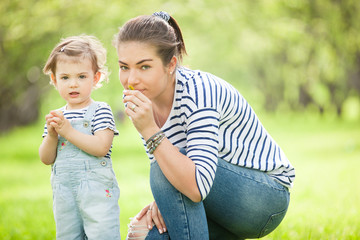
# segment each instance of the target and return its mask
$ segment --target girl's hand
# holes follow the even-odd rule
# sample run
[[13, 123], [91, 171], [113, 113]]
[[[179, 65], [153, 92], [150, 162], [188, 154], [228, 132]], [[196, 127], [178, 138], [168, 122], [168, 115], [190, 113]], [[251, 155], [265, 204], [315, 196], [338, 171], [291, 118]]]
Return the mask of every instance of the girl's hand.
[[50, 113], [45, 116], [45, 118], [47, 127], [48, 135], [51, 137], [57, 138], [58, 136], [58, 134], [55, 129], [52, 125], [51, 123], [54, 122], [53, 117], [54, 119], [54, 115]]
[[135, 90], [124, 90], [124, 97], [123, 101], [126, 105], [125, 112], [131, 119], [135, 127], [138, 131], [143, 137], [153, 135], [153, 133], [158, 131], [158, 128], [155, 122], [153, 115], [152, 107], [152, 103], [144, 94], [139, 91]]
[[65, 136], [67, 132], [71, 129], [71, 125], [69, 121], [65, 118], [62, 111], [51, 111], [50, 113], [53, 117], [52, 116], [52, 120], [50, 123], [51, 127], [53, 127], [58, 134], [66, 138]]
[[146, 215], [146, 222], [149, 230], [151, 230], [153, 226], [153, 222], [155, 224], [158, 229], [160, 234], [161, 234], [167, 231], [165, 223], [163, 218], [159, 210], [155, 201], [145, 207], [137, 214], [136, 219], [140, 220], [141, 219]]

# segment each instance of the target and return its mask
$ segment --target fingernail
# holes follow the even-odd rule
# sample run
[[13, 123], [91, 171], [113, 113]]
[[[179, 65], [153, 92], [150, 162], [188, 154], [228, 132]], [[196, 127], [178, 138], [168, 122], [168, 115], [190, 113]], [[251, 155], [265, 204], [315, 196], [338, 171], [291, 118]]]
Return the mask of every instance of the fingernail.
[[148, 228], [151, 229], [151, 225], [148, 225]]
[[166, 228], [163, 228], [164, 232], [168, 231], [166, 229]]
[[164, 232], [160, 229], [159, 228], [159, 233], [162, 234]]

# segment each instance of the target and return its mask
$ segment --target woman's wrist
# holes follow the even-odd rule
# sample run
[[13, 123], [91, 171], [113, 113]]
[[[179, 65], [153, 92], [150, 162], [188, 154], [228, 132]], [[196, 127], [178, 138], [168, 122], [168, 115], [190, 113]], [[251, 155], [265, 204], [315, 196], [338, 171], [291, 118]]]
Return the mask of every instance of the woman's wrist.
[[165, 137], [165, 133], [161, 130], [159, 131], [153, 135], [146, 141], [146, 145], [149, 153], [152, 154], [153, 154], [156, 149], [164, 139]]
[[160, 128], [156, 126], [157, 127], [149, 128], [145, 130], [140, 133], [142, 137], [143, 137], [145, 141], [149, 140], [152, 136], [161, 130]]

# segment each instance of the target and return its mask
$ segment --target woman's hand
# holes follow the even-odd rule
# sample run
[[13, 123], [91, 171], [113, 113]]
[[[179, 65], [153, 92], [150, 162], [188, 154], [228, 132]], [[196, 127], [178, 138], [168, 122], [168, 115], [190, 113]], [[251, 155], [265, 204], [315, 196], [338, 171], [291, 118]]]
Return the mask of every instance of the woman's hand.
[[149, 230], [151, 230], [153, 227], [153, 223], [155, 224], [158, 229], [160, 234], [167, 231], [165, 223], [163, 218], [159, 210], [155, 201], [150, 204], [146, 206], [137, 214], [136, 219], [140, 220], [141, 219], [146, 215], [146, 222]]
[[159, 129], [155, 122], [153, 114], [152, 103], [144, 94], [137, 90], [124, 90], [124, 97], [123, 101], [126, 105], [125, 112], [131, 119], [135, 127], [138, 131], [144, 138], [152, 136], [155, 132], [159, 131]]

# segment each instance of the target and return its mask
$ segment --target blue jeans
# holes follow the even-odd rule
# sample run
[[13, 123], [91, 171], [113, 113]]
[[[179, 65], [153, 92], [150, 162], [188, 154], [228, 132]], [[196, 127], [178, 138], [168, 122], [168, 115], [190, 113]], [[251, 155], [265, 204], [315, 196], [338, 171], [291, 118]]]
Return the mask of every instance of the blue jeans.
[[194, 239], [198, 240], [205, 239], [234, 239], [257, 238], [263, 237], [271, 232], [280, 224], [286, 213], [289, 204], [290, 196], [288, 189], [280, 184], [263, 172], [245, 168], [231, 164], [219, 158], [215, 179], [210, 192], [203, 202], [195, 203], [193, 202], [173, 187], [163, 174], [157, 162], [156, 161], [151, 164], [150, 175], [150, 184], [154, 198], [164, 219], [168, 232], [160, 235], [156, 227], [149, 232], [146, 239], [173, 239], [177, 240]]

